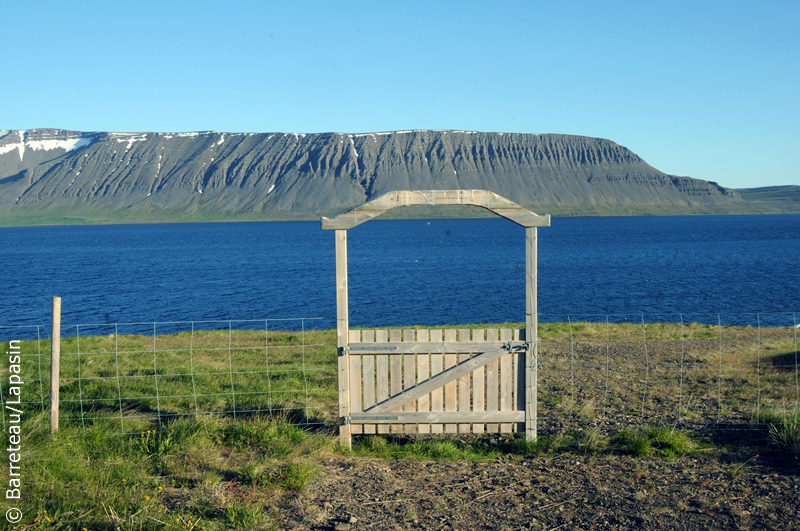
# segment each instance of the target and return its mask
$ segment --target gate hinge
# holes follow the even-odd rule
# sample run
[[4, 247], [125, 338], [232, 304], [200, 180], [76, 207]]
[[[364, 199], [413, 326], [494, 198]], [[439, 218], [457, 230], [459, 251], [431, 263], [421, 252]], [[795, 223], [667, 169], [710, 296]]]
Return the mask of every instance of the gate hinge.
[[503, 344], [502, 348], [510, 352], [525, 350], [529, 348], [530, 344], [526, 342], [516, 345], [514, 345], [512, 341], [508, 341], [507, 343]]

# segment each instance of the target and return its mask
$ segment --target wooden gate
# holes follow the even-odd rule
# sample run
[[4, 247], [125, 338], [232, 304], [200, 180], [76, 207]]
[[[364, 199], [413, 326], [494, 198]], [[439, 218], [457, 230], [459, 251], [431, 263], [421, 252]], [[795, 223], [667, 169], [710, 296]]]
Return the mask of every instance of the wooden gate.
[[524, 430], [524, 385], [525, 355], [524, 330], [499, 329], [455, 329], [439, 330], [350, 330], [348, 356], [350, 367], [350, 412], [347, 420], [351, 426], [351, 434], [398, 433], [505, 433]]
[[[525, 338], [537, 338], [536, 279], [537, 227], [550, 225], [550, 216], [539, 216], [496, 194], [482, 190], [448, 190], [444, 191], [403, 191], [391, 192], [332, 219], [322, 218], [322, 229], [335, 229], [337, 308], [337, 324], [340, 436], [340, 443], [350, 448], [352, 434], [375, 433], [471, 433], [525, 431], [527, 439], [536, 439], [537, 361], [537, 341]], [[480, 206], [526, 227], [526, 330], [349, 330], [346, 230], [393, 208], [407, 205], [469, 205]]]

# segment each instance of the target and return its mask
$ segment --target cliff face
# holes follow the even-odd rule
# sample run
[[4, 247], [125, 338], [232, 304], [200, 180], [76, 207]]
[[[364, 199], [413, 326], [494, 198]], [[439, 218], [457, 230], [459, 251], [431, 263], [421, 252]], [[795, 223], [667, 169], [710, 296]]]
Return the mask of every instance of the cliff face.
[[716, 212], [743, 210], [748, 206], [735, 192], [702, 180], [667, 175], [653, 168], [631, 151], [608, 140], [576, 136], [490, 133], [455, 131], [404, 131], [371, 134], [201, 133], [86, 133], [49, 129], [0, 132], [0, 207], [4, 218], [54, 211], [79, 217], [101, 212], [120, 220], [217, 219], [276, 219], [313, 218], [346, 210], [389, 191], [401, 189], [488, 189], [542, 214], [598, 214]]

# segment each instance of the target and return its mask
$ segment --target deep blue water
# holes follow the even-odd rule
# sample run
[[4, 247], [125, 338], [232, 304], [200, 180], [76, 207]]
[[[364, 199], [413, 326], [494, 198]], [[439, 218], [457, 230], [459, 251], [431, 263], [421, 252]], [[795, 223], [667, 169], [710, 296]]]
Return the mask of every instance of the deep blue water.
[[[0, 325], [47, 325], [52, 295], [62, 296], [64, 324], [320, 317], [313, 327], [333, 327], [335, 322], [334, 247], [332, 231], [321, 231], [318, 222], [273, 222], [0, 228]], [[708, 216], [553, 218], [551, 227], [539, 228], [539, 311], [545, 321], [558, 315], [619, 315], [704, 314], [782, 313], [787, 326], [800, 310], [800, 215]], [[348, 231], [350, 321], [353, 326], [436, 325], [524, 320], [524, 229], [502, 219], [373, 220]]]

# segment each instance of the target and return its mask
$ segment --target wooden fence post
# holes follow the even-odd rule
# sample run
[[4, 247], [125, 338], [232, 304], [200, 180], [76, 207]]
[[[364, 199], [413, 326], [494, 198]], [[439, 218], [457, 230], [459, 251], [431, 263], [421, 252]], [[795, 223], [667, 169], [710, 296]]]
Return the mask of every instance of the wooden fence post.
[[[339, 407], [339, 418], [350, 416], [350, 366], [348, 353], [346, 349], [349, 344], [349, 322], [348, 299], [347, 266], [347, 230], [337, 229], [335, 233], [336, 298], [337, 304], [337, 335], [338, 357]], [[351, 430], [348, 422], [340, 426], [339, 441], [344, 448], [351, 448]]]
[[51, 356], [50, 395], [50, 425], [51, 433], [56, 432], [58, 428], [59, 400], [60, 368], [60, 341], [61, 301], [61, 297], [53, 297], [52, 306]]
[[538, 367], [538, 313], [537, 306], [537, 270], [538, 236], [536, 227], [526, 227], [526, 341], [528, 345], [525, 357], [525, 436], [526, 440], [536, 440], [537, 436]]

